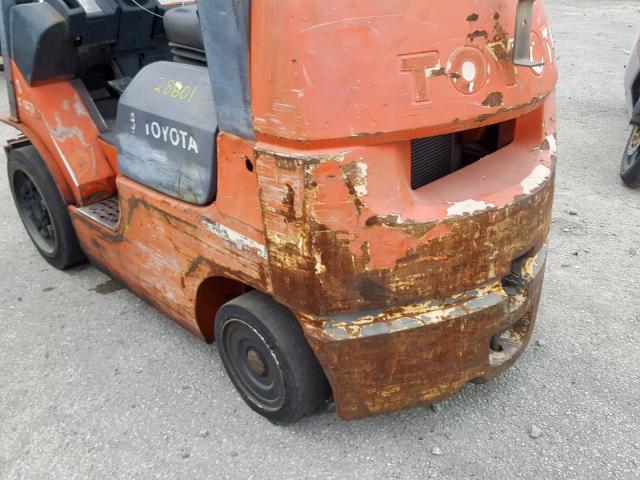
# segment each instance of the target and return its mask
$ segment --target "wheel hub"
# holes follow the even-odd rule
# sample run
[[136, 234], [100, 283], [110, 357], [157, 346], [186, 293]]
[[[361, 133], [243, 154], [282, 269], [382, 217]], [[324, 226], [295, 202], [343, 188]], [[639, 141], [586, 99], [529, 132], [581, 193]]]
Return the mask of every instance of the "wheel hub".
[[283, 373], [275, 354], [266, 341], [254, 327], [243, 321], [236, 319], [230, 319], [223, 327], [220, 342], [221, 351], [226, 359], [226, 366], [237, 387], [249, 400], [263, 410], [276, 412], [281, 409], [285, 402], [285, 389]]
[[252, 372], [256, 375], [262, 377], [266, 374], [267, 370], [264, 360], [258, 352], [254, 349], [250, 348], [247, 354], [246, 360], [249, 367]]
[[39, 190], [31, 178], [24, 171], [17, 171], [13, 180], [17, 206], [26, 228], [31, 237], [36, 244], [45, 254], [52, 255], [55, 253], [57, 246], [56, 237], [51, 214]]

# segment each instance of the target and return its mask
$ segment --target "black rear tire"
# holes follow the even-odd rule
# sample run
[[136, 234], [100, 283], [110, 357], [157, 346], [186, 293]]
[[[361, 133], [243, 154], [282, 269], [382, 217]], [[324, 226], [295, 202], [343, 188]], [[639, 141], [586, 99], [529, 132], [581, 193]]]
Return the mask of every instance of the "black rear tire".
[[10, 186], [16, 207], [23, 223], [34, 245], [45, 260], [54, 267], [61, 270], [69, 268], [85, 260], [84, 256], [71, 221], [68, 209], [60, 194], [56, 184], [47, 167], [37, 151], [33, 146], [29, 145], [11, 151], [8, 156], [7, 168]]
[[257, 291], [251, 291], [229, 302], [220, 309], [216, 318], [216, 341], [222, 362], [231, 380], [247, 404], [255, 411], [275, 424], [290, 424], [317, 410], [330, 395], [330, 387], [318, 361], [308, 345], [301, 326], [290, 310], [274, 301], [271, 297]]
[[620, 171], [621, 178], [628, 186], [635, 189], [640, 187], [640, 127], [634, 126], [632, 131], [623, 156]]

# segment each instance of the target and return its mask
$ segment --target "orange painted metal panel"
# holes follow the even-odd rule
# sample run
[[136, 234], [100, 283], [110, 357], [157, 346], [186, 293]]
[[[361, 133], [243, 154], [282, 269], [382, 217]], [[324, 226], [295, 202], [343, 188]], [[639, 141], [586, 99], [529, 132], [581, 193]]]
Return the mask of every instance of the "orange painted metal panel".
[[226, 277], [268, 293], [271, 289], [266, 242], [264, 235], [255, 173], [248, 172], [245, 156], [252, 155], [252, 143], [229, 135], [222, 135], [219, 144], [219, 167], [222, 177], [220, 204], [200, 207], [158, 193], [122, 176], [118, 178], [117, 185], [122, 218], [115, 232], [105, 229], [72, 208], [73, 222], [84, 250], [94, 262], [166, 314], [202, 338], [212, 341], [214, 310], [204, 321], [197, 313], [197, 294], [203, 282], [212, 277]]
[[555, 95], [550, 95], [541, 107], [518, 119], [513, 143], [450, 175], [416, 190], [411, 190], [409, 145], [407, 141], [382, 145], [312, 151], [304, 155], [273, 151], [273, 145], [258, 144], [258, 168], [275, 297], [292, 308], [316, 315], [322, 315], [396, 305], [426, 298], [441, 298], [507, 274], [514, 259], [545, 243], [550, 227], [556, 154]]
[[8, 116], [0, 117], [0, 121], [17, 129], [28, 139], [38, 152], [47, 166], [51, 174], [55, 181], [62, 198], [67, 204], [71, 204], [75, 202], [73, 192], [63, 171], [60, 167], [59, 158], [51, 153], [41, 138], [31, 129], [24, 124], [19, 122], [15, 119]]
[[233, 135], [222, 132], [218, 136], [217, 142], [218, 146], [218, 155], [217, 160], [220, 167], [218, 171], [218, 191], [215, 203], [220, 212], [231, 219], [239, 220], [257, 230], [262, 232], [264, 228], [258, 190], [258, 182], [255, 164], [254, 142], [247, 141]]
[[469, 128], [473, 122], [488, 122], [495, 115], [539, 100], [553, 90], [557, 78], [551, 36], [542, 0], [535, 3], [532, 39], [534, 58], [544, 62], [544, 66], [532, 69], [515, 67], [510, 60], [511, 45], [515, 28], [515, 2], [496, 0], [460, 0], [452, 2], [401, 0], [347, 0], [339, 2], [282, 0], [255, 2], [253, 7], [252, 56], [252, 90], [255, 127], [265, 142], [268, 137], [300, 141], [383, 141], [378, 137], [391, 134], [420, 137]]
[[118, 172], [118, 165], [117, 150], [116, 146], [111, 144], [107, 142], [101, 138], [98, 138], [98, 143], [113, 172]]
[[61, 80], [30, 87], [13, 61], [12, 68], [20, 122], [32, 130], [46, 147], [49, 152], [55, 152], [59, 167], [66, 179], [75, 199], [76, 205], [84, 205], [93, 203], [112, 196], [114, 192], [115, 183], [115, 175], [98, 142], [99, 132], [90, 115], [77, 92], [68, 80]]

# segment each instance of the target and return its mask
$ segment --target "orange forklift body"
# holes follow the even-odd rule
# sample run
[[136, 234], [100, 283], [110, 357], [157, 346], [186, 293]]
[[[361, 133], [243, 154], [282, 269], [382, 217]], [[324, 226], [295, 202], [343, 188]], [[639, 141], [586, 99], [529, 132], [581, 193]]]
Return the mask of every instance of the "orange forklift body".
[[[515, 67], [511, 57], [516, 19], [516, 3], [493, 0], [448, 2], [405, 0], [351, 0], [329, 4], [319, 1], [253, 1], [251, 12], [249, 73], [254, 139], [221, 130], [217, 138], [218, 188], [214, 203], [198, 206], [150, 189], [119, 173], [117, 147], [104, 140], [76, 86], [68, 76], [30, 85], [16, 63], [10, 64], [18, 114], [4, 120], [23, 132], [46, 162], [69, 208], [81, 247], [93, 263], [205, 341], [214, 341], [214, 319], [218, 307], [249, 289], [261, 290], [294, 312], [331, 385], [340, 418], [354, 419], [438, 401], [456, 392], [468, 381], [485, 381], [505, 371], [524, 351], [533, 329], [542, 286], [553, 199], [556, 152], [555, 87], [557, 76], [552, 40], [542, 0], [534, 3], [531, 44], [532, 67]], [[418, 140], [450, 135], [471, 143], [495, 127], [495, 146], [464, 166], [429, 183], [411, 188]], [[93, 205], [117, 195], [119, 210], [117, 225], [110, 229], [84, 213]], [[521, 283], [513, 290], [506, 279], [515, 274]]]

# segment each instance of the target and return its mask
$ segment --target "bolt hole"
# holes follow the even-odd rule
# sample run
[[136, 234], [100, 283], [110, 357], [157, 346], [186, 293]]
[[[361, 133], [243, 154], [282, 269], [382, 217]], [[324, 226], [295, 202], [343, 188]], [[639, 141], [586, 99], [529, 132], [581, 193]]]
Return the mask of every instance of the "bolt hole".
[[501, 335], [493, 335], [495, 336], [491, 337], [490, 344], [490, 349], [494, 352], [498, 353], [503, 352], [504, 349], [501, 343], [500, 336]]
[[254, 166], [251, 160], [247, 157], [245, 157], [245, 163], [246, 167], [249, 172], [253, 172], [254, 170]]

